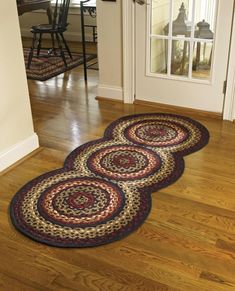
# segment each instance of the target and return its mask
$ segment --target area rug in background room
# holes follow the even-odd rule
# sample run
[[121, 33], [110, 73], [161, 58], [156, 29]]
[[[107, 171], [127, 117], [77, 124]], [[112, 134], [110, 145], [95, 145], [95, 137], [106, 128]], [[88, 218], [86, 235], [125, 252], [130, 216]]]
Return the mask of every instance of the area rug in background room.
[[183, 172], [184, 168], [183, 156], [198, 150], [207, 144], [209, 137], [207, 129], [199, 123], [189, 118], [177, 115], [156, 113], [157, 114], [140, 114], [123, 117], [109, 125], [104, 134], [103, 138], [89, 142], [75, 149], [65, 160], [64, 167], [44, 174], [31, 181], [18, 191], [12, 200], [10, 207], [10, 216], [15, 227], [25, 235], [39, 242], [58, 247], [81, 247], [96, 246], [109, 243], [120, 239], [137, 229], [145, 220], [151, 208], [151, 193], [169, 185], [177, 180]]
[[[73, 53], [72, 54], [73, 59], [70, 58], [66, 51], [65, 54], [67, 64], [66, 68], [63, 61], [60, 56], [48, 56], [48, 50], [42, 48], [40, 52], [40, 57], [36, 57], [36, 49], [29, 69], [27, 68], [28, 58], [29, 53], [30, 49], [28, 48], [23, 48], [25, 64], [26, 68], [27, 78], [40, 81], [45, 81], [60, 74], [72, 69], [82, 64], [83, 64], [83, 54]], [[93, 60], [97, 56], [86, 54], [87, 61]]]

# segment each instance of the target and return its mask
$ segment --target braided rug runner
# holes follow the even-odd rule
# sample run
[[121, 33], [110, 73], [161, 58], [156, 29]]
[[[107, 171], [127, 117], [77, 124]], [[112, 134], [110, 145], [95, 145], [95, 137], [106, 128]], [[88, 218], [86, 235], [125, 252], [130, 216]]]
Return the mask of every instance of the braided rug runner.
[[10, 206], [10, 213], [13, 224], [22, 233], [35, 240], [49, 245], [61, 247], [80, 247], [97, 246], [121, 239], [139, 227], [145, 220], [151, 208], [151, 193], [172, 183], [180, 177], [184, 169], [184, 163], [183, 156], [198, 150], [207, 144], [209, 137], [209, 133], [205, 127], [192, 119], [177, 115], [156, 113], [157, 114], [142, 114], [127, 116], [111, 123], [106, 130], [103, 138], [89, 142], [75, 149], [65, 160], [64, 167], [42, 175], [36, 178], [24, 186], [14, 197]]

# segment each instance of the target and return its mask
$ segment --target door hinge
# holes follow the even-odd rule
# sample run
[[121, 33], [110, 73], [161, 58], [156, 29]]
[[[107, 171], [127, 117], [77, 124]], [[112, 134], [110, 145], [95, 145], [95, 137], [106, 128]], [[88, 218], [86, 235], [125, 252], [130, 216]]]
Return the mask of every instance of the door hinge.
[[227, 86], [227, 80], [225, 80], [223, 84], [223, 94], [226, 94]]

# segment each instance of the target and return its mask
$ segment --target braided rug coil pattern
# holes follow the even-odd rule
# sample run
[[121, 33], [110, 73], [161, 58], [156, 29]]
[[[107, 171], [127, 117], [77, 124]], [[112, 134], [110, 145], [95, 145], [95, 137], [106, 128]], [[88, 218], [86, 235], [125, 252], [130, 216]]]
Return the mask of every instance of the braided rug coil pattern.
[[136, 229], [144, 222], [151, 208], [151, 193], [172, 183], [180, 177], [184, 169], [184, 163], [183, 156], [198, 150], [207, 144], [209, 139], [209, 133], [204, 126], [192, 119], [178, 115], [158, 113], [133, 115], [120, 118], [109, 125], [101, 139], [89, 142], [75, 149], [65, 160], [64, 167], [42, 175], [34, 179], [21, 188], [12, 199], [10, 207], [10, 216], [15, 227], [22, 233], [35, 240], [49, 245], [61, 247], [80, 247], [97, 246], [121, 239]]

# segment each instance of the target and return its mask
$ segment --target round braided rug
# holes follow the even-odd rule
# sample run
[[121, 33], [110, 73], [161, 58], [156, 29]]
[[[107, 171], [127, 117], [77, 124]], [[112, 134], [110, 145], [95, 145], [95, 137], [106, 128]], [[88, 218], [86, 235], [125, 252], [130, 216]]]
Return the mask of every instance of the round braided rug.
[[75, 149], [66, 159], [63, 168], [47, 173], [31, 181], [19, 190], [12, 200], [10, 207], [10, 213], [13, 224], [22, 233], [35, 240], [49, 245], [61, 247], [85, 247], [102, 245], [122, 238], [132, 232], [144, 222], [151, 208], [151, 193], [176, 181], [182, 173], [184, 168], [183, 156], [198, 150], [207, 144], [209, 137], [209, 133], [205, 127], [192, 119], [177, 115], [156, 113], [157, 114], [142, 114], [127, 116], [111, 123], [106, 130], [103, 138], [85, 144]]

